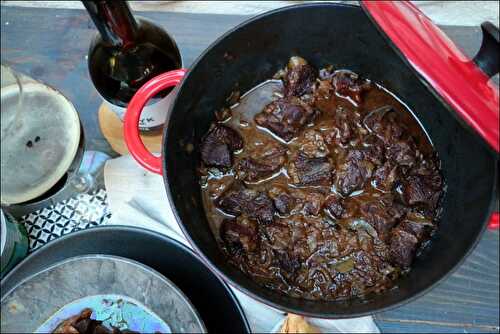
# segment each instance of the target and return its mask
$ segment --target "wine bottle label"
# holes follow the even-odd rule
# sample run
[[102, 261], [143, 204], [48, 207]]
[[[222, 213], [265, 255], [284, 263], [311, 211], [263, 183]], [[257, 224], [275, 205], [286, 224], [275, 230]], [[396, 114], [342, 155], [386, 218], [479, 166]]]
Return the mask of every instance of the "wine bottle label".
[[[160, 127], [165, 123], [166, 117], [170, 104], [174, 97], [176, 91], [171, 91], [167, 96], [160, 100], [154, 103], [146, 105], [143, 109], [140, 117], [139, 124], [139, 129], [142, 131], [147, 131], [156, 129]], [[125, 115], [126, 111], [126, 108], [115, 105], [105, 100], [110, 109], [119, 117], [123, 123]]]

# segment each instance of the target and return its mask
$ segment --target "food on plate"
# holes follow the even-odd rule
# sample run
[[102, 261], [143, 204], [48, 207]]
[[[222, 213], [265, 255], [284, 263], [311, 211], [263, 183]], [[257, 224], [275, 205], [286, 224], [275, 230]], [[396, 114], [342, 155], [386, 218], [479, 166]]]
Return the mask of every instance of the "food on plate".
[[121, 330], [114, 327], [110, 329], [102, 325], [102, 321], [91, 319], [92, 310], [86, 307], [81, 313], [69, 318], [61, 323], [52, 333], [67, 334], [128, 334], [139, 333], [134, 331], [128, 330]]

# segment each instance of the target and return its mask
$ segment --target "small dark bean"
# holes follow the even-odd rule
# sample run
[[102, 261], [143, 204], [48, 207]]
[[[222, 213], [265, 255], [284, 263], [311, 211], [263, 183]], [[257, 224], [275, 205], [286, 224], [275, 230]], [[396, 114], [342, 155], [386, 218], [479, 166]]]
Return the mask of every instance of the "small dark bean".
[[33, 147], [33, 143], [30, 139], [26, 144], [27, 147], [29, 148]]
[[41, 138], [39, 137], [41, 136], [36, 136], [35, 141], [35, 142], [39, 142]]

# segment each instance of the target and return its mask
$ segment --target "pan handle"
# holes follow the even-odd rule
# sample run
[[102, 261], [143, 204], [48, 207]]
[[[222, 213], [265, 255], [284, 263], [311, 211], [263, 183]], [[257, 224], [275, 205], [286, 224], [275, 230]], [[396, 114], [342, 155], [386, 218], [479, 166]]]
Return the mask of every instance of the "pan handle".
[[128, 105], [124, 119], [124, 136], [125, 142], [129, 151], [134, 158], [141, 166], [150, 171], [158, 174], [162, 174], [162, 161], [161, 157], [157, 157], [147, 150], [139, 135], [139, 122], [141, 113], [148, 100], [164, 89], [178, 85], [187, 71], [184, 69], [180, 69], [161, 74], [151, 79], [140, 88], [133, 97]]

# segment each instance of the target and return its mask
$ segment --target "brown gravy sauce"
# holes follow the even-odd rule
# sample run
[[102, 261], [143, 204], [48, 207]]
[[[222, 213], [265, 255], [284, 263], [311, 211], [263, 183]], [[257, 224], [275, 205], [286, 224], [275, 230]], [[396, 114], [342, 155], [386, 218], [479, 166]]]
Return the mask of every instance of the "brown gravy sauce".
[[[316, 216], [308, 215], [303, 209], [286, 215], [275, 213], [278, 221], [287, 221], [291, 228], [291, 233], [299, 233], [292, 226], [304, 226], [305, 235], [294, 240], [299, 240], [294, 247], [310, 247], [300, 259], [300, 268], [291, 275], [282, 266], [276, 265], [272, 253], [276, 248], [264, 246], [256, 254], [235, 256], [229, 252], [220, 232], [222, 221], [235, 218], [215, 206], [214, 200], [230, 187], [235, 178], [236, 172], [234, 168], [224, 171], [208, 167], [202, 172], [201, 187], [204, 206], [211, 229], [217, 241], [231, 262], [262, 285], [298, 298], [329, 300], [350, 298], [388, 289], [399, 275], [407, 269], [389, 262], [390, 243], [373, 236], [373, 227], [368, 224], [359, 208], [365, 203], [389, 195], [369, 182], [348, 196], [339, 195], [334, 182], [331, 186], [298, 186], [291, 183], [287, 168], [288, 163], [294, 153], [300, 149], [305, 130], [315, 130], [324, 133], [336, 127], [335, 120], [332, 116], [340, 107], [357, 120], [356, 126], [363, 127], [363, 119], [372, 111], [383, 106], [390, 106], [396, 113], [397, 122], [406, 126], [405, 133], [411, 136], [415, 144], [417, 160], [433, 156], [434, 152], [430, 139], [410, 110], [390, 92], [378, 84], [371, 83], [371, 88], [363, 94], [362, 104], [342, 96], [317, 96], [315, 106], [321, 113], [312, 123], [307, 125], [296, 138], [287, 143], [269, 130], [256, 124], [253, 118], [269, 103], [283, 96], [283, 84], [281, 80], [268, 80], [244, 94], [236, 104], [231, 107], [231, 118], [219, 122], [238, 131], [244, 141], [244, 149], [234, 152], [234, 167], [252, 151], [264, 146], [270, 141], [279, 142], [287, 148], [287, 162], [273, 175], [257, 182], [244, 182], [247, 188], [262, 192], [268, 192], [270, 188], [278, 186], [291, 192], [316, 192], [326, 197], [333, 194], [343, 198], [348, 218], [334, 218], [323, 210]], [[336, 167], [342, 163], [349, 148], [364, 145], [355, 137], [352, 142], [346, 143], [345, 147], [329, 145], [330, 155]], [[309, 240], [314, 233], [319, 233], [320, 237], [313, 241]], [[433, 222], [437, 219], [436, 215], [426, 217]], [[316, 242], [319, 247], [310, 246]], [[258, 235], [264, 241], [264, 236]]]

